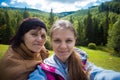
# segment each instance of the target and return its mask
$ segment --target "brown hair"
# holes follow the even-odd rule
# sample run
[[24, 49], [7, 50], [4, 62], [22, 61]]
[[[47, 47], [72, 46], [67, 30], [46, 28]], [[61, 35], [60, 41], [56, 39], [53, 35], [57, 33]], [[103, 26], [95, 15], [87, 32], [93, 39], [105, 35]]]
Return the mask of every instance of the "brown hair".
[[[87, 75], [83, 67], [83, 65], [79, 55], [77, 52], [73, 51], [73, 52], [68, 59], [68, 79], [71, 80], [88, 80]], [[52, 39], [52, 36], [53, 32], [57, 29], [68, 29], [73, 32], [73, 33], [75, 37], [76, 40], [76, 35], [77, 37], [76, 32], [72, 23], [71, 23], [67, 20], [59, 20], [55, 22], [52, 27], [50, 32], [50, 36]]]
[[84, 69], [84, 67], [81, 60], [79, 54], [78, 56], [78, 52], [77, 54], [74, 50], [73, 52], [70, 56], [68, 60], [68, 72], [69, 80], [88, 80], [87, 77], [87, 75]]

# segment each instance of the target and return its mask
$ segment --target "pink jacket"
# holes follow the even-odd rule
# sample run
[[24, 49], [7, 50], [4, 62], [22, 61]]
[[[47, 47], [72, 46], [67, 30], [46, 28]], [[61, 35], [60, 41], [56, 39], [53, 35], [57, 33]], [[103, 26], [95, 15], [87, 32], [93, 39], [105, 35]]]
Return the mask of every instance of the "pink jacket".
[[42, 69], [43, 69], [47, 77], [47, 80], [64, 80], [64, 78], [60, 75], [55, 73], [56, 69], [55, 67], [47, 65], [47, 64], [42, 63], [40, 64], [41, 68]]

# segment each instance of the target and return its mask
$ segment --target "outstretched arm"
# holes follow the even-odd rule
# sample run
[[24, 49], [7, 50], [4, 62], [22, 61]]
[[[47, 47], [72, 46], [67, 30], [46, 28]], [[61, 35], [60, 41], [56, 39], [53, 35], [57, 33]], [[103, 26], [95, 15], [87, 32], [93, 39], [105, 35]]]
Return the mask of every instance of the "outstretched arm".
[[116, 72], [112, 70], [110, 70], [104, 69], [93, 64], [87, 61], [88, 56], [86, 52], [78, 48], [75, 48], [75, 49], [80, 55], [80, 59], [82, 59], [83, 64], [84, 62], [85, 68], [87, 71], [88, 71], [90, 80], [120, 80], [120, 72]]
[[102, 69], [104, 68], [98, 67], [95, 65], [89, 62], [87, 62], [86, 69], [89, 70], [90, 70], [90, 80], [120, 80], [120, 72], [116, 72], [112, 70]]

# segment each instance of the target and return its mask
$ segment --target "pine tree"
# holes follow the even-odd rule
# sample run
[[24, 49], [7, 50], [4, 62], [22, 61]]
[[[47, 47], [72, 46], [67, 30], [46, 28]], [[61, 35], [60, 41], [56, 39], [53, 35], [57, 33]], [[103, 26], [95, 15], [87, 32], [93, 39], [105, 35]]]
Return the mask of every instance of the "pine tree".
[[3, 42], [3, 43], [8, 44], [9, 44], [9, 41], [12, 36], [12, 30], [10, 20], [10, 19], [7, 9], [5, 12], [6, 21], [5, 19], [6, 26], [3, 36], [4, 41]]
[[29, 11], [28, 13], [26, 6], [25, 9], [23, 13], [23, 18], [28, 18], [30, 16]]
[[49, 16], [49, 25], [48, 29], [50, 29], [54, 22], [54, 15], [53, 10], [52, 8]]
[[112, 30], [109, 31], [108, 44], [107, 46], [110, 47], [112, 47], [117, 55], [120, 56], [120, 20], [119, 20], [113, 25]]
[[76, 31], [77, 31], [77, 41], [76, 45], [78, 46], [85, 45], [85, 41], [84, 38], [85, 36], [84, 29], [81, 23], [82, 23], [79, 19], [78, 22], [77, 20], [78, 24]]
[[104, 29], [104, 38], [103, 45], [106, 45], [107, 44], [107, 40], [109, 27], [109, 19], [108, 15], [109, 17], [109, 12], [105, 12], [106, 17]]
[[94, 37], [93, 34], [93, 30], [92, 19], [92, 15], [90, 13], [90, 8], [88, 11], [88, 15], [86, 19], [84, 20], [85, 28], [85, 36], [87, 43], [93, 42], [94, 41], [93, 38]]

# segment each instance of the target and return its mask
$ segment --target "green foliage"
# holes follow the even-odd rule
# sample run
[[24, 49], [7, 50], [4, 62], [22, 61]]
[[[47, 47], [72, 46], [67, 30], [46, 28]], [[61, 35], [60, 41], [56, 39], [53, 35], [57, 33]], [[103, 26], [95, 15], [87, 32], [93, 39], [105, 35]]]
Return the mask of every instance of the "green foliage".
[[53, 9], [51, 9], [51, 12], [50, 12], [48, 20], [49, 20], [48, 23], [49, 24], [48, 28], [49, 30], [54, 22], [54, 16]]
[[86, 44], [84, 38], [85, 40], [85, 33], [84, 35], [85, 31], [84, 33], [85, 29], [83, 25], [81, 20], [78, 20], [77, 24], [76, 22], [77, 26], [76, 24], [77, 28], [76, 27], [77, 35], [77, 40], [76, 44], [77, 46], [84, 45]]
[[69, 21], [72, 23], [74, 23], [74, 20], [73, 22], [74, 18], [75, 17], [71, 16], [70, 17]]
[[50, 37], [48, 36], [46, 41], [45, 46], [48, 50], [52, 50], [52, 48], [50, 42]]
[[54, 14], [59, 17], [58, 18], [66, 17], [68, 15], [75, 13], [77, 11], [72, 11], [68, 12], [64, 12]]
[[23, 13], [23, 17], [24, 19], [29, 17], [30, 15], [26, 8], [25, 9]]
[[96, 44], [94, 43], [89, 43], [88, 46], [89, 49], [94, 49], [95, 51], [96, 48]]
[[100, 21], [97, 17], [93, 17], [92, 21], [93, 19], [93, 33], [92, 38], [93, 36], [93, 42], [97, 45], [101, 45], [102, 44], [103, 32], [101, 28], [103, 28], [99, 26], [99, 21]]
[[[59, 19], [63, 19], [70, 20], [72, 23], [73, 21], [74, 26], [77, 31], [78, 34], [77, 43], [76, 45], [83, 45], [87, 46], [88, 44], [88, 43], [92, 42], [96, 44], [97, 45], [106, 45], [108, 37], [108, 29], [113, 27], [113, 25], [120, 17], [120, 15], [114, 12], [109, 12], [108, 14], [107, 10], [99, 11], [100, 10], [99, 6], [93, 6], [95, 7], [90, 7], [88, 11], [88, 9], [84, 9], [76, 11], [71, 12], [53, 13], [54, 11], [52, 8], [50, 13], [41, 11], [39, 10], [26, 8], [22, 8], [0, 7], [0, 43], [3, 43], [8, 44], [9, 39], [14, 35], [18, 27], [18, 24], [24, 19], [22, 18], [29, 17], [35, 17], [39, 18], [45, 22], [48, 29], [48, 34], [50, 29], [50, 28], [55, 20]], [[118, 3], [120, 2], [115, 3], [111, 1], [107, 3], [103, 3], [102, 9], [104, 6], [108, 6], [109, 5], [113, 6], [115, 11], [119, 10], [115, 6], [119, 7]], [[25, 15], [22, 14], [25, 13]], [[114, 0], [116, 1], [118, 0]], [[5, 12], [6, 10], [6, 14]]]
[[84, 20], [85, 32], [85, 37], [87, 41], [86, 43], [93, 42], [94, 41], [93, 38], [94, 37], [93, 34], [93, 24], [92, 15], [90, 11], [90, 8], [87, 13], [88, 13], [86, 18]]
[[120, 1], [118, 0], [114, 0], [112, 1], [103, 3], [99, 6], [99, 10], [102, 11], [111, 11], [115, 13], [120, 14]]
[[106, 46], [111, 47], [115, 50], [115, 52], [119, 57], [120, 55], [120, 20], [118, 20], [113, 26], [111, 30], [109, 30], [108, 44], [108, 45]]

